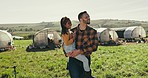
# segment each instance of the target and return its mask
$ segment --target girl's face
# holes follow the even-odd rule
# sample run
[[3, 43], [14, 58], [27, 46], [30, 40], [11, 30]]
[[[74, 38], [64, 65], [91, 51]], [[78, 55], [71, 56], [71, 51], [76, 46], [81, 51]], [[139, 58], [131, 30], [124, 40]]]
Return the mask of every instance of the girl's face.
[[65, 26], [67, 29], [70, 29], [72, 25], [71, 21], [68, 21]]

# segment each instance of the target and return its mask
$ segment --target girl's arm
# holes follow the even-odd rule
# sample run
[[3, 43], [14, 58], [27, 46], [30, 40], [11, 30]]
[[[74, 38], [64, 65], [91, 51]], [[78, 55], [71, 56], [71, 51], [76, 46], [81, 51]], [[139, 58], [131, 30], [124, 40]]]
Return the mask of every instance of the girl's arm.
[[72, 37], [70, 40], [70, 34], [65, 34], [63, 35], [62, 36], [63, 40], [65, 45], [67, 46], [73, 43], [74, 41], [74, 39]]

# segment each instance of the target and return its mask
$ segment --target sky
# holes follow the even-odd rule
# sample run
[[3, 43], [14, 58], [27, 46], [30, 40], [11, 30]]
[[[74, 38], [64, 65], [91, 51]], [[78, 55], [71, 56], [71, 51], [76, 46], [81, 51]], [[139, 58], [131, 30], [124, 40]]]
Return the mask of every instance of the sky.
[[69, 17], [72, 20], [78, 20], [77, 17], [79, 13], [83, 11], [87, 11], [90, 16], [91, 20], [104, 19], [110, 19], [129, 20], [148, 21], [148, 4], [147, 6], [148, 0], [0, 0], [0, 24], [13, 23], [32, 23], [47, 22], [60, 21], [61, 18], [65, 16]]

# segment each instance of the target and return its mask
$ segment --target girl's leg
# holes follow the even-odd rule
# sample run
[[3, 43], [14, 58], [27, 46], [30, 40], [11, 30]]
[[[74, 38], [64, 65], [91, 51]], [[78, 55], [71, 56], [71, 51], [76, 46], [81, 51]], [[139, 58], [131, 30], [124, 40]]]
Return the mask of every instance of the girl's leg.
[[88, 72], [90, 71], [89, 62], [87, 58], [86, 57], [86, 56], [80, 54], [75, 57], [75, 58], [81, 61], [82, 63], [83, 61], [83, 66], [85, 71]]

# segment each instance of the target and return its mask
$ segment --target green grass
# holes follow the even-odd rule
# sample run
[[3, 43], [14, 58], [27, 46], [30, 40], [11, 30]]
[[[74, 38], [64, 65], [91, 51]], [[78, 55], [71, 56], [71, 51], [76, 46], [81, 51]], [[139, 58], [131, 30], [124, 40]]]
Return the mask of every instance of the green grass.
[[[43, 51], [33, 52], [27, 52], [25, 51], [26, 47], [27, 46], [33, 42], [30, 40], [16, 40], [14, 41], [16, 48], [16, 50], [12, 51], [1, 52], [0, 55], [0, 77], [4, 74], [10, 75], [8, 76], [11, 78], [13, 78], [13, 70], [12, 66], [16, 65], [17, 67], [16, 69], [18, 73], [17, 76], [17, 78], [70, 78], [69, 75], [68, 71], [66, 69], [66, 65], [67, 59], [64, 55], [62, 51], [62, 49], [56, 50]], [[93, 76], [96, 76], [96, 78], [142, 78], [147, 78], [148, 76], [148, 48], [148, 44], [127, 44], [129, 45], [113, 46], [99, 46], [98, 50], [92, 54], [92, 63], [91, 67], [93, 72]]]
[[92, 65], [92, 69], [94, 70], [94, 75], [97, 75], [97, 77], [102, 78], [102, 77], [105, 78], [105, 77], [108, 78], [108, 76], [112, 78], [117, 77], [121, 78], [125, 77], [130, 78], [128, 77], [139, 78], [144, 78], [148, 77], [148, 48], [148, 44], [136, 44], [138, 45], [132, 44], [128, 44], [130, 45], [115, 46], [109, 47], [105, 47], [101, 46], [97, 52], [92, 55], [92, 63], [95, 65]]
[[23, 37], [35, 34], [35, 32], [20, 32], [22, 33], [18, 32], [13, 33], [14, 36], [19, 36]]

